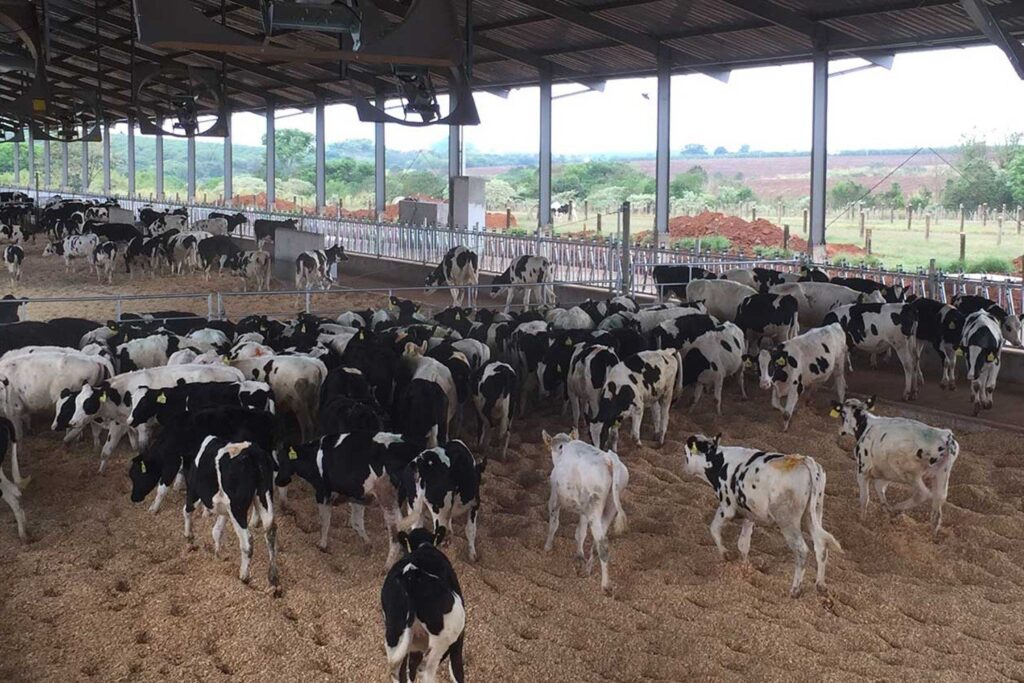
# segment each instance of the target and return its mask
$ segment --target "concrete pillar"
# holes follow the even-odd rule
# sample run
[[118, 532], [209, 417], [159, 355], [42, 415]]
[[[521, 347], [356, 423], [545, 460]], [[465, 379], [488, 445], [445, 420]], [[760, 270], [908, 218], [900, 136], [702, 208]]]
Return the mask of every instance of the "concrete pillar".
[[31, 127], [29, 126], [26, 131], [28, 143], [28, 162], [29, 186], [35, 187], [36, 177], [36, 159], [34, 137]]
[[[81, 183], [83, 192], [89, 192], [89, 173], [88, 169], [89, 165], [89, 152], [88, 141], [83, 139], [81, 143], [82, 150], [81, 155]], [[83, 125], [83, 135], [86, 133], [85, 128]]]
[[826, 259], [825, 241], [827, 152], [828, 77], [828, 66], [829, 56], [826, 48], [817, 47], [813, 55], [812, 131], [810, 200], [810, 225], [809, 248], [812, 260], [820, 263]]
[[67, 141], [62, 141], [62, 149], [63, 155], [61, 169], [61, 189], [66, 190], [69, 185], [69, 145]]
[[196, 152], [195, 143], [195, 138], [190, 136], [187, 140], [186, 180], [187, 199], [190, 204], [195, 202], [196, 196], [196, 165], [195, 156]]
[[127, 122], [128, 129], [127, 144], [127, 171], [128, 193], [129, 197], [134, 197], [136, 190], [136, 170], [135, 147], [135, 123], [133, 118], [129, 118]]
[[[448, 196], [449, 212], [448, 223], [450, 227], [455, 227], [454, 179], [465, 174], [464, 163], [463, 131], [461, 126], [448, 126], [449, 135], [448, 158]], [[449, 113], [455, 98], [449, 97]], [[465, 225], [460, 227], [468, 229], [473, 226]]]
[[44, 173], [45, 187], [48, 189], [52, 188], [52, 165], [51, 142], [48, 138], [44, 142]]
[[545, 66], [540, 69], [540, 128], [539, 151], [539, 200], [538, 225], [543, 228], [551, 225], [551, 201], [552, 145], [552, 77], [550, 67]]
[[272, 210], [276, 201], [276, 149], [275, 108], [273, 102], [268, 100], [266, 112], [266, 209]]
[[[378, 219], [383, 217], [386, 201], [386, 156], [385, 123], [375, 123], [375, 209]], [[376, 104], [382, 111], [385, 107], [386, 99], [383, 88], [378, 87], [376, 95]]]
[[318, 214], [323, 212], [326, 205], [326, 188], [325, 184], [326, 168], [325, 114], [325, 102], [318, 97], [315, 107], [315, 207]]
[[224, 139], [223, 158], [223, 189], [224, 201], [230, 206], [233, 202], [233, 156], [231, 128], [231, 113], [228, 113], [226, 120], [227, 134]]
[[157, 200], [164, 200], [164, 178], [163, 137], [162, 133], [158, 133], [155, 142], [155, 192]]
[[659, 54], [657, 78], [657, 120], [656, 151], [655, 222], [655, 233], [659, 244], [667, 244], [670, 200], [669, 190], [670, 182], [670, 117], [671, 95], [671, 61], [667, 54]]
[[110, 124], [105, 122], [103, 128], [102, 154], [103, 170], [103, 193], [107, 195], [111, 194], [111, 167]]

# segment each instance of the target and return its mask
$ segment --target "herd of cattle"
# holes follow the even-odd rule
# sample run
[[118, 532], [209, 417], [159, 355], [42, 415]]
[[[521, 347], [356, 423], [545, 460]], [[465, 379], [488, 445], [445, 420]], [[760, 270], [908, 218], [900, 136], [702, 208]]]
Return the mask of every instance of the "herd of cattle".
[[[456, 572], [440, 548], [456, 521], [464, 525], [468, 559], [474, 561], [487, 453], [506, 458], [513, 419], [527, 413], [534, 398], [561, 400], [572, 414], [570, 429], [542, 436], [552, 458], [546, 551], [552, 549], [562, 506], [579, 515], [575, 538], [579, 571], [589, 574], [596, 551], [603, 589], [609, 589], [609, 535], [627, 530], [623, 499], [630, 475], [619, 455], [619, 431], [625, 419], [638, 445], [645, 411], [652, 413], [653, 440], [664, 444], [673, 404], [691, 387], [694, 407], [707, 389], [721, 414], [723, 382], [734, 376], [745, 398], [744, 374], [753, 371], [788, 429], [801, 395], [833, 378], [839, 433], [853, 438], [862, 517], [872, 488], [886, 509], [895, 513], [931, 500], [931, 530], [938, 535], [950, 474], [960, 448], [952, 432], [908, 419], [875, 416], [872, 402], [846, 397], [845, 376], [855, 349], [875, 356], [894, 352], [904, 368], [907, 401], [921, 391], [923, 350], [932, 348], [941, 362], [941, 387], [954, 388], [958, 355], [965, 354], [975, 411], [990, 407], [1004, 342], [1020, 345], [1020, 320], [985, 298], [961, 295], [949, 306], [868, 280], [825, 281], [815, 269], [792, 274], [758, 268], [715, 275], [693, 266], [659, 266], [654, 274], [666, 302], [642, 307], [628, 295], [561, 308], [554, 305], [550, 263], [541, 257], [521, 256], [496, 281], [494, 292], [536, 289], [541, 306], [516, 312], [461, 305], [462, 285], [477, 283], [476, 255], [459, 246], [448, 253], [426, 282], [430, 287], [451, 286], [454, 305], [429, 315], [416, 302], [391, 297], [387, 308], [346, 311], [332, 318], [302, 313], [286, 323], [255, 314], [231, 323], [173, 311], [132, 315], [104, 324], [75, 317], [0, 326], [0, 463], [10, 450], [11, 479], [0, 469], [0, 496], [13, 509], [21, 539], [28, 533], [20, 496], [30, 477], [22, 475], [17, 451], [34, 415], [46, 415], [69, 442], [90, 431], [103, 468], [125, 434], [136, 453], [129, 467], [132, 501], [141, 502], [155, 491], [149, 510], [156, 514], [173, 488], [184, 486], [184, 534], [193, 543], [192, 514], [197, 506], [214, 515], [213, 550], [219, 553], [223, 529], [229, 521], [240, 543], [240, 579], [249, 581], [253, 529], [262, 527], [269, 552], [268, 582], [278, 587], [276, 514], [296, 477], [311, 485], [321, 521], [317, 547], [327, 550], [333, 504], [349, 503], [351, 527], [366, 542], [365, 506], [380, 508], [389, 543], [382, 595], [387, 656], [394, 680], [431, 680], [446, 657], [453, 680], [462, 681], [466, 609]], [[706, 481], [718, 495], [711, 535], [723, 556], [722, 524], [740, 518], [739, 552], [747, 559], [754, 522], [777, 524], [795, 558], [791, 595], [799, 596], [808, 549], [802, 532], [806, 526], [815, 553], [818, 589], [822, 588], [829, 550], [841, 545], [822, 525], [826, 471], [811, 457], [722, 444], [719, 437], [693, 434], [680, 454], [682, 470]], [[296, 269], [311, 286], [330, 279], [328, 265], [345, 254], [339, 251], [301, 256]], [[45, 227], [64, 231], [70, 221], [84, 235], [102, 227], [60, 211], [64, 218]], [[889, 483], [908, 485], [914, 494], [894, 505], [885, 497]], [[153, 217], [158, 230], [181, 230], [182, 221], [173, 213]], [[476, 439], [469, 440], [467, 405], [476, 416]], [[592, 538], [589, 557], [583, 552], [588, 531]]]
[[[269, 290], [271, 284], [272, 256], [268, 247], [277, 230], [296, 229], [296, 220], [255, 220], [253, 228], [257, 249], [244, 251], [231, 237], [248, 219], [244, 214], [211, 212], [207, 218], [191, 221], [185, 208], [161, 211], [146, 206], [140, 209], [137, 219], [130, 223], [111, 221], [111, 211], [119, 208], [115, 200], [99, 201], [65, 199], [53, 195], [37, 212], [33, 201], [24, 193], [0, 193], [0, 242], [3, 258], [13, 286], [19, 281], [25, 256], [24, 242], [41, 234], [50, 239], [42, 251], [44, 256], [58, 256], [63, 259], [66, 271], [71, 272], [77, 261], [85, 261], [100, 282], [112, 283], [115, 272], [120, 264], [131, 279], [136, 271], [153, 275], [165, 271], [175, 274], [202, 271], [208, 281], [214, 269], [221, 275], [225, 270], [242, 278], [245, 290], [252, 284], [258, 291]], [[331, 281], [330, 271], [335, 262], [345, 258], [340, 247], [306, 252], [296, 259], [296, 287], [328, 286]]]

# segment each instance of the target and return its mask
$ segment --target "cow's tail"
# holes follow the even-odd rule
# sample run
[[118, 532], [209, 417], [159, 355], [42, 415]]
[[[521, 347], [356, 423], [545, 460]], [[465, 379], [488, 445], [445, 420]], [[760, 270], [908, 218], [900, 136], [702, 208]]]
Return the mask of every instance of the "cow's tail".
[[842, 552], [842, 547], [832, 534], [825, 530], [823, 526], [823, 510], [826, 481], [826, 474], [822, 466], [810, 457], [805, 457], [804, 463], [808, 473], [811, 492], [807, 510], [810, 534], [813, 542], [817, 548], [818, 543], [823, 542], [832, 549], [838, 552]]
[[477, 253], [473, 251], [469, 251], [469, 258], [470, 264], [472, 268], [472, 274], [470, 279], [472, 284], [478, 284], [478, 257]]
[[675, 399], [677, 399], [682, 395], [683, 389], [683, 362], [680, 350], [676, 350], [674, 356], [677, 368], [674, 392]]
[[623, 473], [614, 460], [607, 458], [606, 462], [609, 468], [612, 480], [611, 493], [616, 515], [611, 526], [611, 532], [618, 535], [625, 533], [628, 527], [628, 522], [620, 497], [620, 488], [624, 488], [626, 483], [623, 479]]

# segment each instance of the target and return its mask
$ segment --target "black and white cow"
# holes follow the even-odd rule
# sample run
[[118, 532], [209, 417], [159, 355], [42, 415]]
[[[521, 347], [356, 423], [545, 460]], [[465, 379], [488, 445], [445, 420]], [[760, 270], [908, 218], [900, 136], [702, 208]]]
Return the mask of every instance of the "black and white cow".
[[[5, 417], [0, 416], [0, 497], [11, 508], [16, 520], [18, 535], [22, 542], [27, 542], [26, 518], [20, 502], [21, 492], [21, 487], [18, 483], [21, 479], [17, 459], [17, 442], [16, 431], [12, 423]], [[8, 450], [9, 445], [12, 450], [12, 474], [14, 481], [9, 480], [3, 470], [3, 462]]]
[[443, 541], [448, 530], [442, 527], [433, 532], [420, 529], [399, 533], [399, 542], [404, 551], [402, 556], [388, 572], [381, 589], [381, 604], [385, 629], [385, 645], [391, 682], [414, 680], [429, 683], [436, 680], [437, 669], [446, 657], [449, 661], [450, 677], [454, 683], [465, 683], [463, 652], [466, 611], [461, 588], [452, 565], [438, 547]]
[[243, 290], [247, 291], [250, 281], [254, 281], [257, 291], [270, 290], [272, 275], [272, 259], [269, 252], [261, 250], [239, 252], [230, 263], [235, 275], [243, 278]]
[[961, 344], [965, 315], [953, 306], [933, 299], [920, 297], [906, 304], [916, 311], [918, 317], [916, 359], [919, 383], [923, 382], [920, 359], [922, 350], [926, 347], [931, 347], [939, 355], [942, 366], [941, 388], [955, 390], [956, 351]]
[[287, 230], [297, 230], [297, 223], [296, 219], [279, 220], [256, 219], [254, 223], [254, 233], [256, 241], [259, 242], [268, 237], [270, 241], [274, 241], [275, 232], [282, 229]]
[[98, 281], [102, 283], [105, 274], [108, 284], [113, 284], [113, 274], [117, 261], [119, 250], [118, 243], [114, 242], [104, 242], [99, 244], [94, 248], [90, 258], [91, 263], [96, 272]]
[[466, 294], [466, 301], [468, 306], [474, 306], [476, 301], [476, 285], [478, 285], [478, 255], [462, 245], [458, 245], [449, 250], [445, 255], [440, 263], [426, 278], [425, 285], [430, 288], [427, 293], [433, 293], [436, 287], [449, 285], [454, 306], [461, 306], [464, 290]]
[[215, 234], [209, 237], [202, 239], [197, 243], [196, 250], [199, 266], [204, 270], [205, 278], [209, 282], [212, 269], [216, 266], [218, 270], [218, 275], [222, 275], [224, 267], [242, 251], [232, 238], [224, 234]]
[[692, 302], [698, 301], [702, 302], [708, 314], [712, 315], [720, 321], [735, 321], [740, 304], [748, 297], [757, 294], [757, 290], [740, 283], [727, 280], [693, 280], [686, 287], [686, 300]]
[[277, 589], [280, 584], [277, 563], [277, 532], [273, 501], [274, 462], [269, 453], [249, 442], [232, 443], [212, 436], [206, 436], [186, 477], [186, 502], [184, 508], [184, 534], [189, 545], [193, 543], [192, 514], [198, 502], [217, 518], [213, 528], [214, 554], [219, 555], [222, 533], [226, 522], [229, 518], [241, 545], [239, 579], [248, 584], [250, 577], [249, 567], [253, 551], [251, 534], [248, 527], [250, 511], [254, 509], [259, 522], [264, 528], [269, 554], [268, 582]]
[[966, 316], [980, 310], [988, 313], [999, 322], [1001, 331], [1005, 341], [1016, 346], [1021, 346], [1021, 317], [1010, 314], [1003, 308], [990, 299], [974, 295], [958, 294], [952, 299], [952, 304]]
[[227, 233], [232, 233], [242, 225], [248, 223], [248, 217], [241, 213], [230, 214], [218, 212], [211, 212], [208, 218], [221, 218], [227, 220]]
[[244, 381], [240, 382], [213, 382], [189, 383], [167, 388], [151, 388], [143, 386], [133, 392], [133, 403], [127, 421], [129, 428], [144, 424], [154, 418], [165, 424], [170, 417], [223, 405], [275, 413], [273, 395], [268, 384], [262, 382]]
[[505, 313], [509, 312], [518, 288], [522, 289], [522, 303], [524, 310], [529, 310], [532, 290], [537, 289], [537, 297], [539, 305], [552, 305], [556, 303], [552, 284], [553, 272], [550, 262], [546, 258], [532, 255], [524, 255], [515, 259], [506, 270], [492, 281], [492, 298], [498, 296], [504, 288], [506, 295]]
[[681, 359], [677, 350], [644, 351], [624, 359], [609, 370], [599, 403], [597, 412], [590, 425], [592, 443], [603, 449], [617, 451], [619, 426], [626, 417], [631, 420], [632, 437], [637, 445], [641, 444], [640, 434], [643, 417], [646, 408], [650, 407], [654, 418], [655, 440], [663, 446], [667, 430], [670, 407], [682, 381]]
[[652, 271], [652, 275], [656, 286], [658, 301], [662, 301], [668, 296], [673, 296], [682, 300], [686, 299], [686, 287], [691, 281], [703, 279], [714, 279], [718, 277], [712, 272], [699, 266], [681, 265], [655, 265]]
[[[960, 447], [951, 430], [936, 428], [918, 421], [901, 417], [892, 418], [876, 416], [870, 412], [874, 406], [874, 396], [865, 401], [850, 399], [833, 405], [832, 416], [840, 419], [839, 435], [855, 438], [854, 456], [856, 460], [861, 520], [865, 519], [870, 496], [869, 485], [873, 483], [880, 501], [888, 512], [897, 513], [911, 508], [927, 500], [932, 500], [931, 522], [933, 537], [937, 538], [942, 519], [942, 508], [947, 496], [950, 473], [959, 453]], [[892, 506], [886, 498], [886, 488], [892, 483], [907, 485], [913, 489], [913, 496]]]
[[808, 549], [801, 530], [805, 519], [811, 539], [817, 564], [816, 585], [819, 592], [825, 591], [825, 575], [829, 548], [841, 553], [841, 545], [823, 526], [823, 509], [826, 480], [825, 470], [812, 457], [763, 451], [749, 448], [719, 446], [720, 435], [713, 439], [697, 434], [688, 438], [683, 456], [683, 469], [687, 474], [704, 479], [716, 492], [719, 504], [710, 526], [710, 532], [721, 557], [725, 559], [725, 548], [722, 541], [722, 527], [726, 521], [738, 517], [743, 521], [737, 545], [743, 562], [747, 564], [754, 525], [757, 521], [777, 524], [794, 556], [795, 567], [790, 592], [791, 597], [799, 598]]
[[12, 287], [15, 283], [20, 281], [23, 263], [25, 255], [23, 248], [17, 245], [9, 245], [3, 249], [3, 259], [10, 276]]
[[87, 223], [83, 229], [83, 234], [94, 234], [103, 241], [127, 243], [136, 238], [143, 235], [134, 225], [122, 223]]
[[717, 414], [721, 415], [721, 399], [724, 380], [733, 375], [737, 376], [742, 397], [746, 399], [744, 380], [745, 337], [739, 327], [729, 321], [724, 324], [706, 332], [690, 342], [684, 343], [679, 350], [682, 361], [682, 387], [694, 385], [695, 389], [692, 407], [696, 407], [706, 387], [714, 393]]
[[899, 303], [904, 301], [907, 293], [905, 287], [899, 284], [888, 285], [872, 280], [864, 278], [848, 277], [834, 277], [830, 279], [830, 283], [841, 285], [865, 293], [869, 293], [879, 290], [887, 303]]
[[919, 391], [918, 379], [919, 375], [917, 345], [917, 334], [918, 318], [916, 309], [905, 303], [842, 305], [827, 313], [824, 321], [825, 325], [838, 322], [846, 332], [848, 348], [863, 351], [874, 355], [894, 350], [904, 370], [905, 382], [903, 398], [908, 401], [917, 398]]
[[19, 225], [13, 225], [2, 223], [0, 226], [0, 244], [19, 244], [24, 241], [24, 235]]
[[967, 316], [965, 320], [960, 352], [966, 354], [967, 368], [967, 378], [970, 383], [975, 416], [983, 409], [991, 409], [993, 402], [993, 396], [1001, 363], [1001, 356], [1004, 339], [1002, 335], [1002, 327], [997, 319], [982, 309]]
[[113, 351], [116, 359], [119, 372], [123, 373], [141, 369], [153, 368], [167, 365], [168, 358], [183, 346], [183, 340], [174, 334], [158, 333], [119, 344]]
[[744, 284], [761, 292], [767, 292], [770, 287], [781, 284], [793, 282], [798, 282], [800, 277], [799, 273], [786, 272], [760, 267], [755, 267], [750, 269], [732, 269], [723, 273], [721, 278]]
[[469, 560], [474, 563], [477, 559], [476, 536], [480, 502], [480, 484], [487, 462], [486, 456], [478, 463], [466, 445], [461, 440], [451, 440], [441, 446], [425, 450], [410, 462], [404, 474], [406, 492], [410, 499], [410, 512], [403, 522], [403, 526], [419, 527], [423, 522], [424, 513], [429, 509], [435, 531], [441, 527], [452, 529], [452, 520], [463, 515], [467, 516], [465, 529]]
[[797, 299], [799, 310], [798, 317], [801, 328], [806, 330], [821, 325], [828, 312], [838, 306], [856, 303], [885, 303], [881, 293], [877, 291], [865, 294], [849, 288], [827, 282], [804, 281], [802, 282], [777, 285], [770, 288], [770, 293], [793, 296]]
[[[573, 419], [572, 428], [577, 429], [581, 415], [588, 424], [597, 416], [601, 397], [610, 370], [619, 363], [619, 358], [613, 349], [607, 346], [595, 344], [582, 344], [576, 346], [570, 362], [570, 368], [567, 381], [567, 392]], [[595, 440], [594, 445], [600, 446], [600, 442]]]
[[152, 277], [156, 276], [157, 269], [165, 258], [164, 241], [160, 236], [148, 238], [140, 236], [129, 242], [124, 252], [125, 267], [131, 278], [134, 278], [133, 266], [144, 272], [148, 269]]
[[295, 263], [296, 267], [295, 284], [296, 289], [310, 289], [317, 285], [326, 290], [332, 285], [331, 269], [339, 261], [345, 261], [349, 259], [341, 245], [336, 245], [324, 250], [312, 250], [301, 253], [296, 259]]
[[662, 322], [650, 333], [651, 345], [654, 349], [680, 349], [686, 344], [691, 342], [704, 333], [718, 326], [718, 322], [708, 314], [695, 314], [681, 316]]
[[[626, 531], [627, 521], [621, 499], [629, 480], [628, 470], [615, 453], [601, 450], [578, 439], [578, 434], [574, 428], [570, 434], [561, 434], [551, 437], [546, 431], [542, 431], [542, 438], [550, 453], [553, 467], [550, 477], [550, 494], [548, 503], [549, 523], [545, 551], [550, 553], [559, 524], [560, 508], [563, 504], [579, 515], [576, 535], [576, 558], [579, 574], [590, 574], [596, 549], [601, 569], [601, 586], [604, 591], [610, 590], [608, 537], [610, 533], [621, 534]], [[592, 538], [590, 557], [584, 560], [584, 546], [588, 527]]]
[[485, 446], [488, 428], [494, 429], [501, 446], [501, 460], [505, 459], [509, 442], [513, 403], [517, 393], [517, 377], [514, 369], [508, 364], [497, 361], [491, 361], [482, 366], [474, 375], [472, 385], [472, 400], [478, 417], [479, 435], [477, 447], [481, 450]]
[[771, 405], [783, 413], [784, 423], [783, 431], [787, 431], [799, 399], [804, 391], [825, 383], [830, 378], [834, 376], [837, 396], [840, 401], [845, 400], [846, 384], [845, 373], [848, 351], [845, 332], [839, 322], [824, 327], [816, 328], [795, 337], [771, 349], [762, 349], [757, 356], [761, 389], [771, 389]]
[[73, 259], [78, 258], [91, 259], [94, 249], [99, 243], [99, 237], [93, 234], [71, 236], [61, 241], [52, 242], [44, 248], [43, 255], [56, 255], [64, 258], [66, 272], [71, 272], [71, 266]]
[[191, 231], [199, 230], [208, 232], [214, 235], [226, 235], [230, 232], [229, 225], [227, 218], [212, 215], [207, 218], [198, 220], [193, 222], [189, 229]]
[[749, 353], [756, 354], [766, 340], [774, 345], [782, 343], [794, 337], [799, 333], [798, 306], [797, 300], [794, 296], [765, 293], [759, 293], [743, 299], [738, 308], [735, 322], [745, 334]]
[[206, 232], [179, 232], [172, 235], [166, 242], [166, 252], [171, 265], [171, 273], [183, 274], [186, 266], [192, 271], [198, 266], [198, 246], [201, 241], [213, 236]]

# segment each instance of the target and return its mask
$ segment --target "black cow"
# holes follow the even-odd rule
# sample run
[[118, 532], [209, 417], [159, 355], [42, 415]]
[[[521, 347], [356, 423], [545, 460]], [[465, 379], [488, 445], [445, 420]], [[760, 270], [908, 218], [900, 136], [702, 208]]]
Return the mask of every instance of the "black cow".
[[406, 437], [430, 444], [444, 443], [447, 439], [448, 419], [448, 399], [443, 388], [435, 382], [423, 379], [413, 379], [396, 390], [392, 411], [392, 425]]
[[479, 434], [477, 448], [484, 448], [488, 427], [496, 430], [496, 435], [501, 443], [501, 459], [504, 460], [508, 447], [514, 398], [517, 394], [517, 377], [513, 368], [508, 364], [497, 361], [491, 361], [478, 369], [474, 375], [472, 383], [472, 396], [478, 419]]
[[702, 267], [685, 265], [655, 265], [652, 272], [659, 301], [664, 299], [668, 295], [673, 295], [682, 300], [686, 300], [686, 286], [691, 280], [704, 279], [717, 279], [716, 275]]
[[152, 275], [155, 276], [157, 266], [162, 258], [166, 260], [166, 242], [162, 235], [150, 238], [140, 236], [132, 239], [128, 244], [124, 254], [126, 272], [133, 276], [132, 269], [133, 265], [137, 266], [144, 272], [148, 267]]
[[295, 219], [279, 220], [257, 219], [254, 223], [254, 232], [257, 243], [268, 237], [272, 242], [275, 237], [275, 233], [277, 229], [297, 230], [297, 223]]
[[267, 384], [254, 382], [201, 382], [160, 389], [143, 387], [137, 392], [133, 392], [133, 406], [127, 421], [129, 427], [144, 424], [154, 418], [162, 425], [167, 426], [186, 413], [222, 406], [231, 406], [252, 410], [274, 412], [273, 394]]
[[244, 224], [248, 223], [248, 219], [244, 214], [240, 213], [231, 214], [218, 212], [211, 212], [208, 217], [211, 218], [222, 218], [226, 220], [228, 224], [228, 234], [234, 231]]
[[269, 554], [268, 582], [276, 588], [280, 585], [277, 564], [276, 524], [273, 507], [273, 460], [268, 452], [249, 442], [234, 443], [208, 435], [203, 442], [186, 477], [185, 536], [191, 546], [193, 541], [192, 526], [192, 515], [197, 503], [201, 503], [208, 512], [218, 515], [218, 519], [214, 526], [214, 554], [219, 554], [221, 535], [225, 521], [229, 518], [239, 540], [241, 558], [239, 577], [244, 584], [249, 582], [249, 566], [252, 554], [252, 541], [248, 526], [249, 511], [254, 508], [265, 531]]
[[226, 263], [242, 251], [240, 247], [228, 235], [215, 235], [198, 241], [197, 250], [200, 264], [204, 271], [206, 279], [209, 280], [211, 271], [215, 264], [218, 268], [218, 274], [221, 274]]
[[878, 291], [882, 293], [883, 297], [887, 303], [899, 303], [904, 301], [906, 297], [906, 289], [901, 285], [888, 285], [872, 280], [864, 278], [848, 277], [832, 277], [830, 283], [841, 285], [860, 292], [867, 293]]
[[819, 268], [803, 265], [800, 270], [800, 276], [798, 279], [799, 282], [829, 282], [829, 278], [826, 272]]
[[16, 323], [20, 320], [19, 313], [21, 306], [25, 305], [28, 301], [17, 298], [11, 294], [6, 294], [0, 301], [0, 323]]
[[134, 239], [142, 236], [142, 234], [134, 225], [122, 223], [111, 223], [87, 222], [83, 229], [83, 234], [88, 233], [96, 234], [102, 240], [113, 242], [130, 242]]
[[[451, 294], [454, 306], [460, 306], [463, 298], [463, 287], [469, 287], [473, 286], [478, 284], [478, 258], [476, 253], [460, 245], [451, 249], [446, 253], [441, 262], [426, 278], [425, 285], [430, 288], [427, 293], [432, 293], [434, 287], [448, 285], [451, 289]], [[476, 299], [476, 290], [471, 288], [467, 291], [467, 303], [472, 306]]]
[[799, 330], [798, 317], [799, 304], [795, 296], [766, 293], [759, 293], [745, 298], [738, 307], [735, 323], [745, 334], [749, 353], [756, 354], [765, 339], [771, 340], [772, 345], [783, 343], [796, 336]]
[[[448, 657], [452, 679], [457, 683], [465, 682], [463, 651], [466, 610], [458, 579], [449, 561], [437, 547], [445, 538], [446, 528], [440, 527], [432, 533], [422, 529], [399, 533], [399, 541], [405, 553], [388, 572], [381, 590], [381, 603], [385, 625], [385, 645], [392, 681], [433, 679], [441, 662]], [[415, 637], [417, 633], [425, 634], [423, 641]]]
[[[942, 377], [939, 384], [942, 389], [955, 390], [956, 349], [961, 343], [966, 315], [953, 306], [933, 299], [921, 297], [907, 304], [917, 312], [918, 324], [916, 333], [918, 361], [922, 348], [930, 347], [938, 354], [942, 363]], [[923, 375], [918, 362], [918, 379], [923, 382]]]

